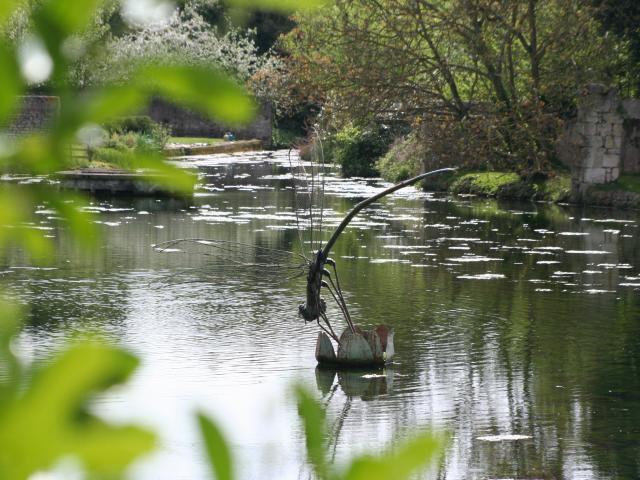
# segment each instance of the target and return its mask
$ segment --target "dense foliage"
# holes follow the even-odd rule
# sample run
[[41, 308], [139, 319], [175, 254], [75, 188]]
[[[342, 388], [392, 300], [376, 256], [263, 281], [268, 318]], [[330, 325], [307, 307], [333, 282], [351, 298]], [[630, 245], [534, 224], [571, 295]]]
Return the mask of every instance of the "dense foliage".
[[[437, 155], [435, 162], [465, 163], [465, 157], [473, 157], [475, 163], [497, 162], [525, 175], [548, 172], [553, 166], [553, 143], [557, 130], [557, 119], [571, 112], [577, 91], [588, 81], [612, 81], [611, 58], [617, 50], [615, 40], [602, 33], [595, 9], [585, 0], [450, 0], [435, 2], [424, 0], [338, 0], [319, 16], [299, 16], [299, 27], [288, 35], [286, 44], [293, 57], [300, 88], [323, 104], [325, 112], [337, 123], [403, 120], [418, 125], [421, 133], [413, 139], [425, 143], [429, 152]], [[451, 143], [470, 138], [462, 154], [441, 156]], [[466, 148], [475, 143], [480, 150]], [[433, 155], [424, 160], [433, 161]]]
[[348, 177], [355, 176], [366, 177], [377, 176], [379, 173], [375, 166], [375, 160], [386, 153], [393, 138], [389, 127], [375, 125], [367, 127], [360, 127], [348, 125], [336, 133], [330, 144], [330, 152], [331, 160], [341, 166], [342, 174]]

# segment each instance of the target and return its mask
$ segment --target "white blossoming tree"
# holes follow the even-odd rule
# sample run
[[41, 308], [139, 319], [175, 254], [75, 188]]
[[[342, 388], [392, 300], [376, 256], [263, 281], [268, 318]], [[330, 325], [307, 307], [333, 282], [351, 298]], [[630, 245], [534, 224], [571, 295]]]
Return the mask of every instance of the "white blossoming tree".
[[217, 67], [239, 82], [244, 83], [260, 70], [277, 68], [279, 61], [275, 56], [270, 54], [259, 55], [253, 37], [253, 30], [242, 31], [234, 27], [227, 20], [223, 26], [215, 27], [206, 22], [189, 3], [182, 8], [176, 9], [168, 20], [138, 28], [132, 27], [130, 31], [119, 37], [111, 35], [100, 52], [80, 61], [74, 71], [74, 83], [81, 87], [92, 85], [127, 81], [132, 66], [146, 63], [161, 64], [179, 64], [184, 65]]

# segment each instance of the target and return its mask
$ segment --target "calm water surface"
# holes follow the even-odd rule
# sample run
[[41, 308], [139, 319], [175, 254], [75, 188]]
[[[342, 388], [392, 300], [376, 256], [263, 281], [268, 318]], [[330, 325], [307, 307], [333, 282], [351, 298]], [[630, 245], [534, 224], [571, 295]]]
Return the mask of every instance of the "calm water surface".
[[[143, 364], [130, 383], [98, 401], [95, 410], [116, 421], [134, 420], [154, 427], [161, 434], [162, 448], [133, 467], [133, 479], [198, 479], [208, 474], [192, 412], [202, 410], [214, 417], [229, 436], [242, 479], [293, 479], [310, 477], [304, 457], [302, 430], [288, 392], [295, 381], [304, 382], [327, 405], [331, 428], [330, 453], [339, 464], [358, 452], [379, 448], [417, 428], [428, 427], [450, 432], [451, 440], [443, 459], [427, 476], [444, 479], [497, 478], [640, 478], [640, 218], [637, 212], [574, 208], [532, 203], [516, 204], [469, 197], [450, 198], [409, 189], [368, 208], [340, 238], [333, 253], [353, 317], [361, 324], [389, 323], [396, 331], [396, 362], [382, 371], [345, 373], [316, 371], [313, 353], [317, 330], [295, 316], [304, 292], [304, 279], [288, 279], [278, 267], [238, 266], [210, 251], [154, 253], [152, 244], [180, 237], [210, 238], [299, 252], [310, 250], [309, 236], [297, 236], [294, 198], [285, 154], [201, 157], [187, 165], [198, 168], [204, 185], [192, 201], [161, 199], [95, 199], [90, 210], [104, 231], [99, 247], [90, 253], [79, 250], [45, 205], [39, 212], [41, 226], [56, 240], [60, 253], [52, 266], [33, 270], [18, 253], [0, 270], [1, 278], [31, 306], [30, 321], [19, 344], [24, 357], [39, 358], [61, 346], [71, 335], [101, 329], [139, 355]], [[381, 183], [329, 177], [326, 187], [324, 224], [331, 228], [356, 202], [380, 189]], [[490, 441], [520, 434], [519, 440]]]

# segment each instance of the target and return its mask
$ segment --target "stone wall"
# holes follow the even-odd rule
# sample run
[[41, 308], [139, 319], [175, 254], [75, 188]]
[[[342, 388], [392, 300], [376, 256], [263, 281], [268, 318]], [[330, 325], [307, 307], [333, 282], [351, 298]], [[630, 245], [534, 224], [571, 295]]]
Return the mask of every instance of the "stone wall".
[[270, 104], [263, 104], [257, 113], [256, 117], [252, 123], [242, 128], [230, 127], [210, 120], [192, 111], [174, 105], [164, 100], [156, 98], [152, 102], [149, 108], [148, 114], [155, 121], [169, 126], [172, 131], [172, 135], [177, 136], [197, 137], [204, 136], [221, 138], [225, 132], [230, 131], [234, 133], [237, 139], [260, 139], [264, 145], [271, 145], [272, 131], [272, 109]]
[[622, 106], [625, 117], [624, 124], [624, 138], [622, 150], [622, 171], [628, 173], [640, 173], [640, 99], [627, 99], [622, 102]]
[[622, 172], [632, 173], [640, 172], [640, 100], [633, 99], [621, 100], [616, 90], [602, 85], [588, 85], [584, 90], [579, 102], [577, 117], [567, 122], [564, 134], [558, 143], [558, 154], [561, 160], [571, 168], [574, 191], [583, 192], [591, 185], [611, 182], [616, 180]]
[[29, 95], [20, 97], [21, 105], [17, 108], [17, 113], [10, 117], [7, 124], [3, 129], [11, 135], [20, 135], [44, 130], [53, 119], [59, 115], [60, 109], [60, 101], [59, 97]]

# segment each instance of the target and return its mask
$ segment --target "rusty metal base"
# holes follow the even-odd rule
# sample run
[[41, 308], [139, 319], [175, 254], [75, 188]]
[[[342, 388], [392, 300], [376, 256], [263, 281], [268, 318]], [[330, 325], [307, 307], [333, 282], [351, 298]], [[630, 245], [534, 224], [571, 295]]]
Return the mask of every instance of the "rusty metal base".
[[394, 330], [385, 325], [379, 325], [371, 330], [363, 330], [359, 329], [354, 333], [347, 328], [340, 337], [340, 343], [336, 354], [333, 344], [327, 334], [323, 332], [318, 332], [315, 355], [319, 365], [354, 367], [372, 367], [381, 366], [391, 363], [395, 352], [393, 342]]

